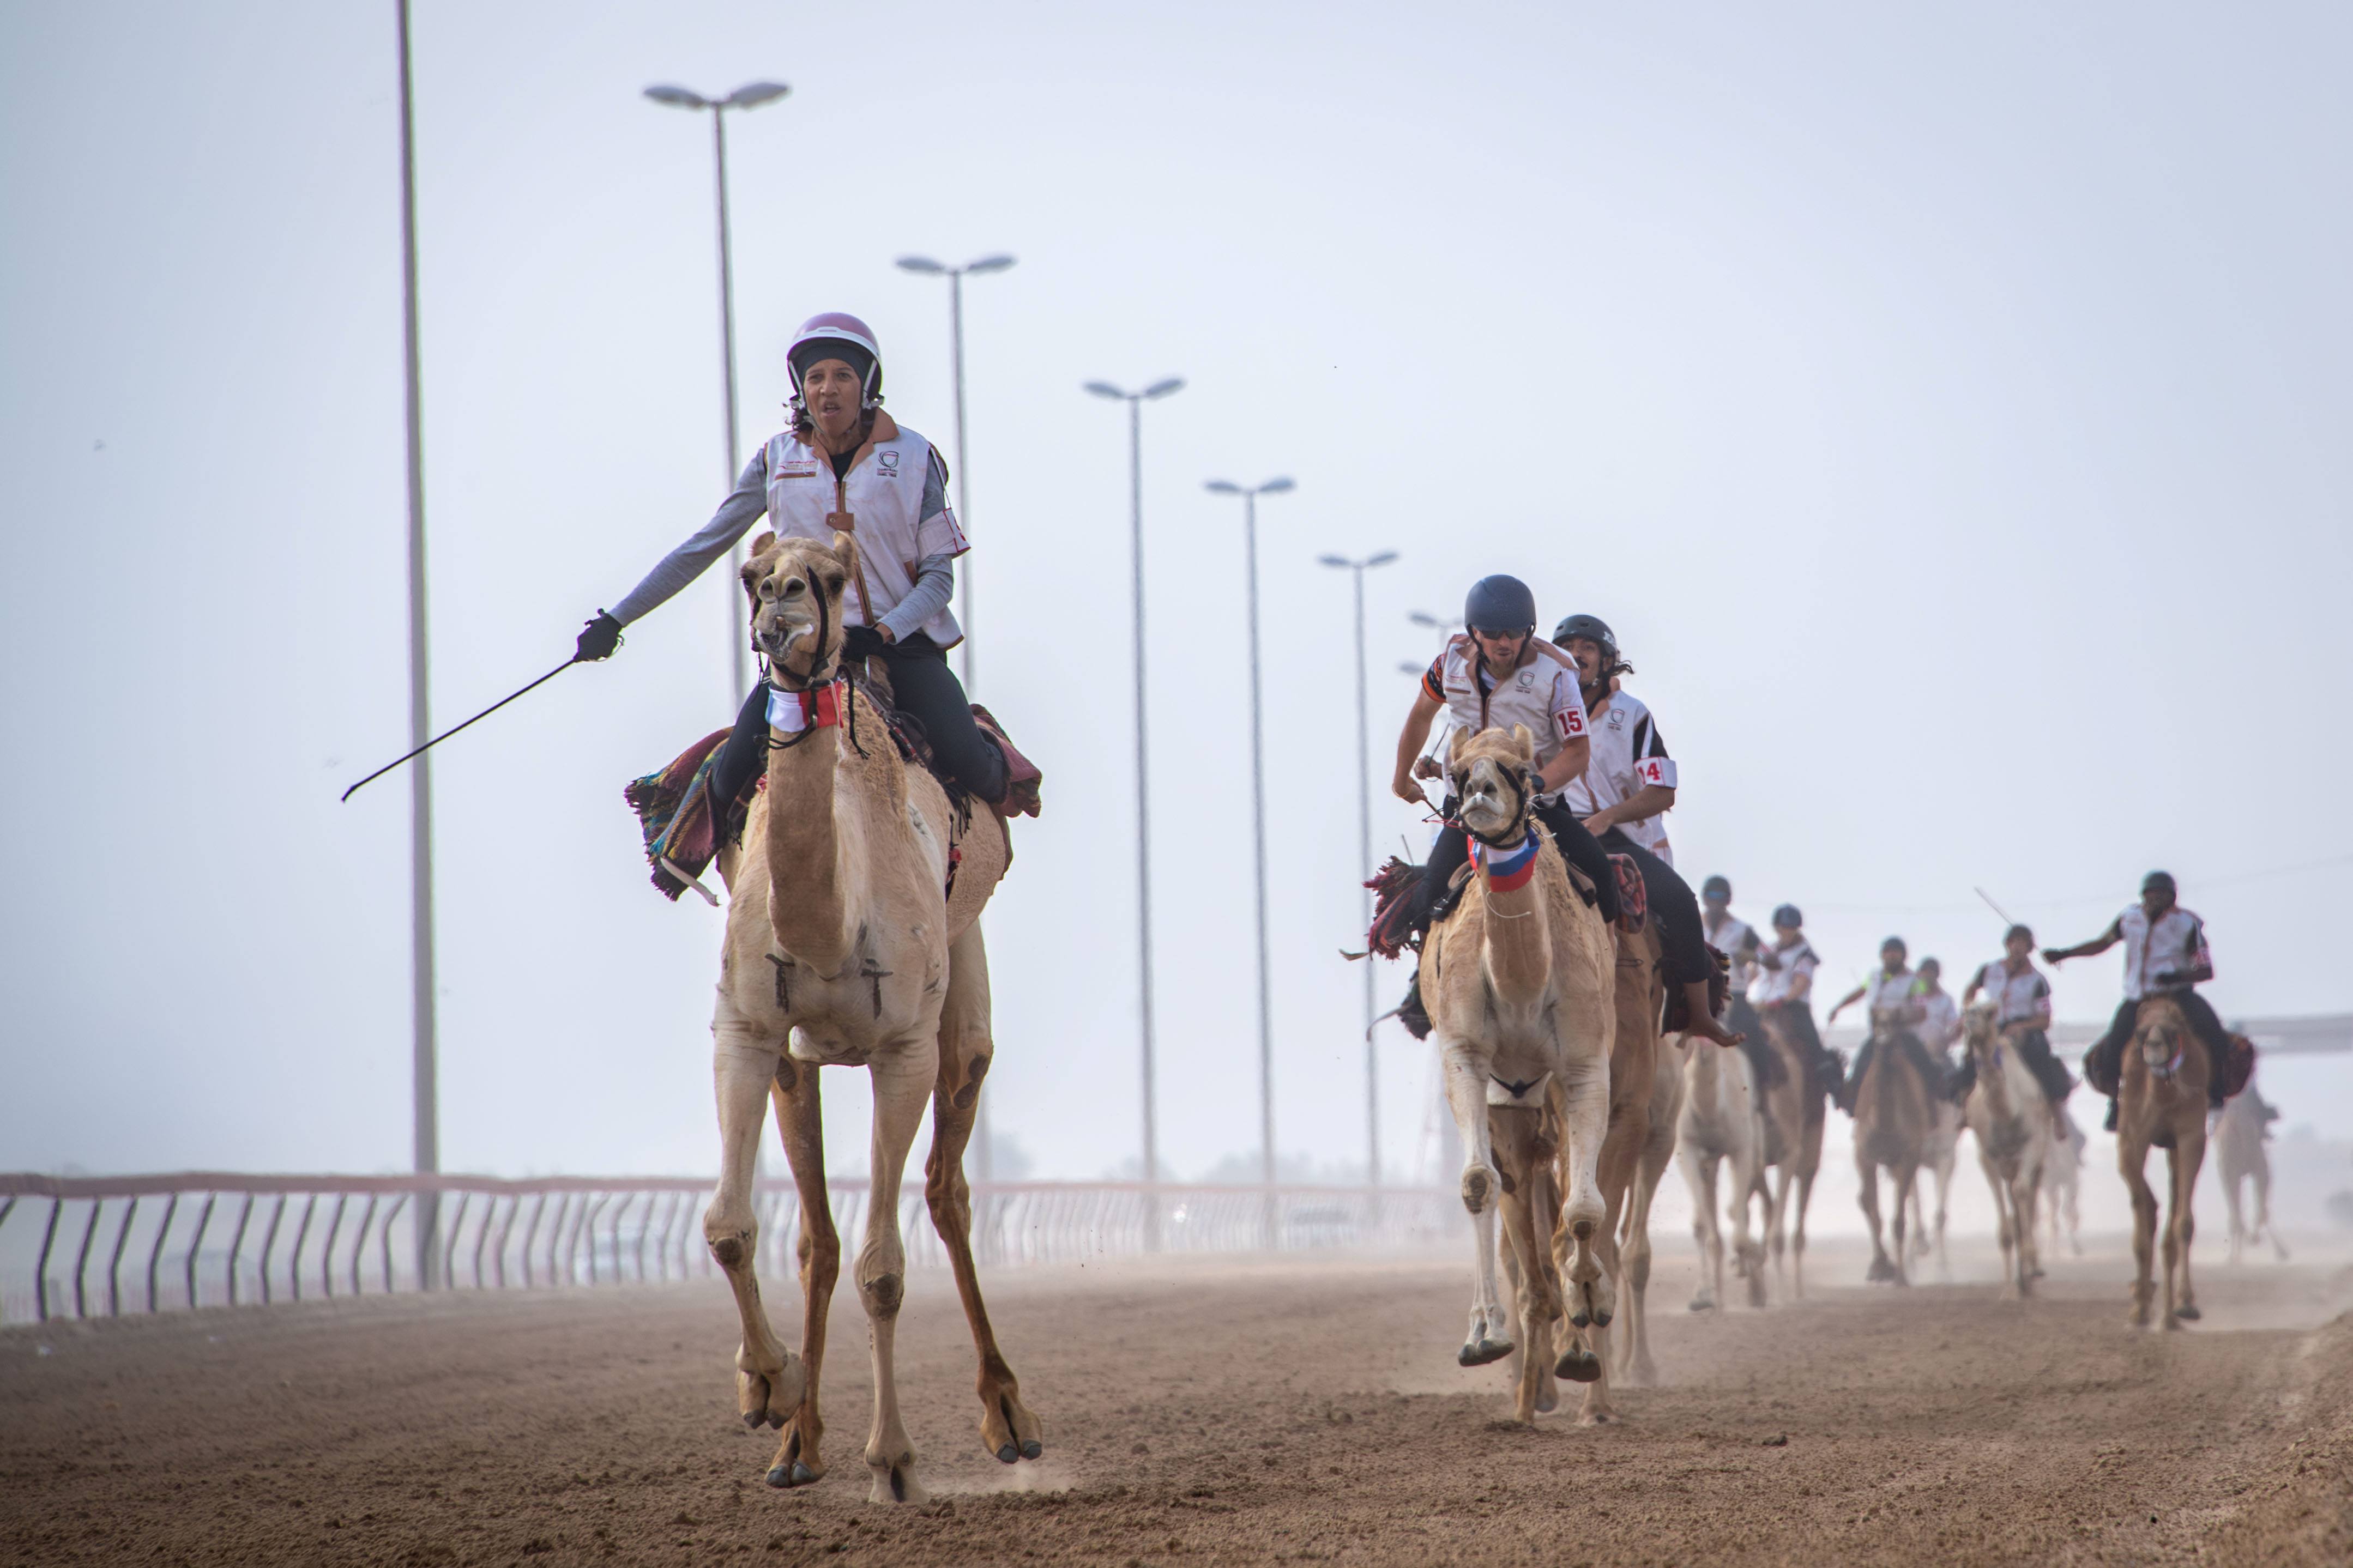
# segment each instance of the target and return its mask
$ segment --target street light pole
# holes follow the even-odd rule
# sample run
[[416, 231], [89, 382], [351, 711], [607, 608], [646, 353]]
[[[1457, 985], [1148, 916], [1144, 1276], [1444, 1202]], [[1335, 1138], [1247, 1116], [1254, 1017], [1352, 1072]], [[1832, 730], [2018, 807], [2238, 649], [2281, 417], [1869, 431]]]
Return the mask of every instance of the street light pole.
[[[1333, 553], [1318, 558], [1324, 566], [1350, 570], [1354, 587], [1356, 675], [1358, 716], [1358, 782], [1361, 881], [1368, 882], [1373, 876], [1370, 826], [1369, 725], [1364, 591], [1365, 573], [1398, 560], [1397, 552], [1384, 551], [1359, 561]], [[1377, 1086], [1377, 1057], [1374, 1043], [1377, 1012], [1374, 967], [1368, 959], [1364, 965], [1364, 996], [1368, 1186], [1378, 1188], [1382, 1176]], [[1372, 921], [1372, 898], [1368, 887], [1361, 893], [1362, 925], [1368, 930]]]
[[[950, 279], [952, 360], [955, 422], [956, 510], [959, 522], [969, 528], [965, 427], [965, 396], [960, 285], [965, 275], [985, 275], [1006, 270], [1016, 264], [1015, 257], [994, 254], [957, 267], [949, 267], [925, 257], [901, 257], [895, 264], [903, 270], [925, 276], [945, 276]], [[968, 695], [976, 692], [974, 653], [976, 616], [972, 558], [967, 554], [962, 562], [962, 619], [964, 635], [960, 651], [963, 682]]]
[[1277, 1243], [1277, 1215], [1273, 1192], [1277, 1171], [1273, 1094], [1271, 1012], [1271, 984], [1262, 752], [1262, 719], [1255, 501], [1260, 495], [1285, 493], [1296, 488], [1290, 478], [1276, 478], [1250, 489], [1222, 480], [1209, 480], [1205, 487], [1213, 493], [1241, 496], [1245, 503], [1246, 589], [1250, 675], [1254, 868], [1258, 984], [1257, 1002], [1260, 1066], [1262, 1180], [1266, 1187], [1265, 1243], [1271, 1249]]
[[1141, 1069], [1143, 1114], [1143, 1178], [1145, 1184], [1145, 1239], [1146, 1250], [1157, 1250], [1160, 1243], [1158, 1184], [1160, 1173], [1157, 1151], [1146, 723], [1146, 680], [1140, 449], [1140, 403], [1165, 397], [1184, 388], [1182, 377], [1166, 377], [1134, 394], [1104, 382], [1086, 382], [1084, 390], [1096, 396], [1124, 401], [1128, 405], [1131, 458], [1132, 571], [1136, 760]]
[[[782, 98], [790, 90], [786, 84], [762, 81], [745, 84], [722, 99], [713, 100], [678, 86], [655, 86], [644, 89], [646, 98], [670, 107], [711, 111], [715, 164], [723, 380], [723, 448], [725, 455], [724, 484], [731, 492], [740, 473], [736, 375], [733, 342], [732, 262], [723, 114], [729, 109], [752, 109]], [[732, 693], [738, 699], [748, 689], [747, 637], [739, 632], [733, 590], [728, 596]], [[743, 563], [740, 542], [730, 552], [731, 574]]]

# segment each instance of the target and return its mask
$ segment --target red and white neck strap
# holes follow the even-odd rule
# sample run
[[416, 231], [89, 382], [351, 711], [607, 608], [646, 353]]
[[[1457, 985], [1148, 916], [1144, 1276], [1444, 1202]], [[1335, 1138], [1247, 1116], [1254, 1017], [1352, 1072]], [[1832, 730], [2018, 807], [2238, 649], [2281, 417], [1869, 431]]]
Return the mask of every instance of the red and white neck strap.
[[1534, 875], [1537, 859], [1538, 845], [1535, 833], [1528, 832], [1518, 846], [1504, 849], [1498, 849], [1475, 839], [1472, 841], [1473, 857], [1486, 872], [1491, 891], [1512, 891], [1526, 886]]
[[812, 689], [793, 690], [769, 687], [767, 705], [767, 721], [774, 730], [787, 733], [797, 733], [809, 729], [838, 726], [841, 723], [845, 699], [841, 681], [831, 681]]

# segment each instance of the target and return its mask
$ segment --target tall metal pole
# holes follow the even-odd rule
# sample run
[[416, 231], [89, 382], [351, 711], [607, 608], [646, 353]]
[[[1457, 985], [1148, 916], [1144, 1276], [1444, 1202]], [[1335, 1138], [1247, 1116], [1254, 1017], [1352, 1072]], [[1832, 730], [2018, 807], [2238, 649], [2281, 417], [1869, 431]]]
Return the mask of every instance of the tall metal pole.
[[[968, 518], [967, 479], [965, 448], [965, 399], [961, 315], [962, 268], [950, 271], [955, 460], [956, 507], [959, 522]], [[974, 576], [971, 554], [967, 553], [963, 559], [963, 623], [965, 635], [960, 649], [963, 682], [968, 695], [976, 691], [974, 631], [976, 623]]]
[[[1157, 1157], [1155, 1023], [1151, 921], [1150, 845], [1146, 722], [1146, 682], [1140, 449], [1140, 397], [1130, 396], [1132, 534], [1133, 610], [1136, 758], [1138, 879], [1144, 1179], [1148, 1188], [1157, 1184], [1160, 1172]], [[1159, 1207], [1156, 1194], [1147, 1193], [1145, 1206], [1146, 1248], [1156, 1251], [1159, 1245]]]
[[[736, 374], [733, 344], [732, 267], [723, 104], [712, 104], [716, 174], [725, 462], [724, 485], [731, 492], [740, 473]], [[748, 689], [748, 636], [737, 624], [738, 602], [733, 584], [744, 561], [741, 542], [730, 550], [730, 585], [726, 597], [731, 659], [731, 700], [740, 700]]]
[[[1355, 599], [1356, 668], [1358, 716], [1358, 774], [1361, 882], [1373, 877], [1369, 811], [1369, 779], [1368, 705], [1365, 616], [1365, 564], [1352, 563]], [[1374, 1042], [1376, 1012], [1375, 973], [1370, 960], [1363, 963], [1368, 1169], [1368, 1185], [1377, 1189], [1382, 1180], [1377, 1083], [1377, 1055]], [[1368, 888], [1360, 893], [1361, 925], [1369, 930], [1372, 915], [1372, 898]]]
[[[397, 0], [406, 466], [408, 624], [411, 744], [422, 748], [431, 737], [428, 685], [427, 574], [424, 514], [413, 102], [408, 0]], [[428, 1174], [438, 1169], [437, 1005], [432, 864], [430, 756], [418, 756], [411, 772], [413, 1154], [416, 1172]], [[438, 1255], [438, 1194], [420, 1194], [415, 1224], [419, 1289], [434, 1288]]]
[[1252, 809], [1257, 960], [1257, 1000], [1260, 1071], [1262, 1179], [1268, 1189], [1265, 1200], [1266, 1246], [1276, 1246], [1276, 1201], [1272, 1191], [1277, 1172], [1271, 1054], [1271, 994], [1262, 753], [1262, 730], [1258, 581], [1255, 525], [1255, 490], [1245, 493], [1245, 513], [1248, 638], [1250, 689]]

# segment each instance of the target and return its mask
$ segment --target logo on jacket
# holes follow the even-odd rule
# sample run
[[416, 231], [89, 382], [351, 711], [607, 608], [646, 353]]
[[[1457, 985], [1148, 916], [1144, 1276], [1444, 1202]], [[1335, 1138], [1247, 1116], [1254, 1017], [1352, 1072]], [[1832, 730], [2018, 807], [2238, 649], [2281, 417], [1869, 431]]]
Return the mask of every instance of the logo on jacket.
[[1613, 708], [1609, 716], [1609, 724], [1614, 730], [1621, 730], [1624, 726], [1626, 715], [1623, 709]]
[[894, 450], [885, 450], [878, 453], [878, 463], [883, 478], [896, 478], [901, 453]]

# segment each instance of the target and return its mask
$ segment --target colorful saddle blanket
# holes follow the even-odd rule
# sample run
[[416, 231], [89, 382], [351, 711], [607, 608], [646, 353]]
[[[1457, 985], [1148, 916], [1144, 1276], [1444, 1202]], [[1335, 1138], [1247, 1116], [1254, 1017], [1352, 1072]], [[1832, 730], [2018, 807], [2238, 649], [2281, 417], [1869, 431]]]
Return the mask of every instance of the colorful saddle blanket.
[[638, 816], [654, 886], [673, 902], [691, 885], [715, 904], [716, 899], [696, 880], [714, 858], [721, 843], [723, 813], [712, 810], [709, 786], [710, 775], [731, 731], [723, 729], [702, 738], [663, 769], [631, 782], [625, 789], [625, 799]]

